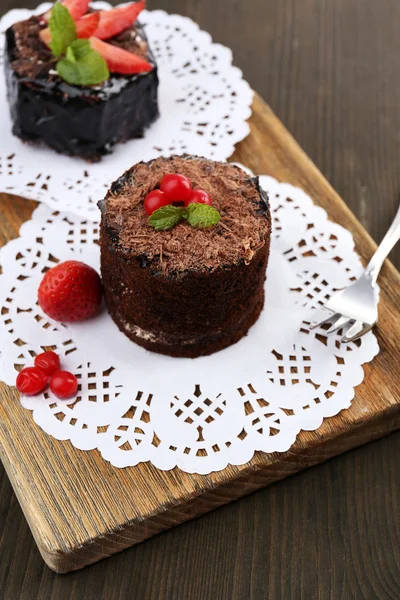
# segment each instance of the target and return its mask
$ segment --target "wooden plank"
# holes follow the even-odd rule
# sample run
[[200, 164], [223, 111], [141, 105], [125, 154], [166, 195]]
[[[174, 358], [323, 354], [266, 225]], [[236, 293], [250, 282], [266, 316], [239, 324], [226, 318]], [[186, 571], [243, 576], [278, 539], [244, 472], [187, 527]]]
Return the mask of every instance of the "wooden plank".
[[[119, 551], [173, 526], [353, 447], [382, 436], [400, 427], [399, 373], [397, 369], [400, 327], [398, 316], [400, 277], [392, 265], [386, 263], [381, 280], [382, 296], [380, 311], [380, 325], [377, 332], [382, 351], [372, 364], [365, 366], [366, 377], [363, 385], [359, 386], [351, 408], [337, 416], [326, 420], [317, 432], [302, 432], [290, 452], [270, 455], [257, 453], [249, 464], [204, 476], [192, 475], [177, 470], [162, 472], [147, 463], [119, 471], [105, 462], [97, 451], [83, 452], [76, 450], [71, 444], [54, 440], [33, 424], [31, 414], [20, 406], [16, 391], [1, 385], [0, 418], [0, 454], [43, 557], [49, 566], [58, 572], [74, 570]], [[260, 174], [267, 173], [279, 179], [300, 186], [328, 211], [330, 217], [352, 231], [360, 254], [365, 261], [374, 250], [375, 245], [352, 214], [263, 101], [256, 95], [249, 139], [240, 144], [234, 157]], [[0, 238], [3, 242], [17, 235], [17, 226], [29, 216], [29, 209], [23, 199], [2, 199], [3, 216], [0, 226]]]

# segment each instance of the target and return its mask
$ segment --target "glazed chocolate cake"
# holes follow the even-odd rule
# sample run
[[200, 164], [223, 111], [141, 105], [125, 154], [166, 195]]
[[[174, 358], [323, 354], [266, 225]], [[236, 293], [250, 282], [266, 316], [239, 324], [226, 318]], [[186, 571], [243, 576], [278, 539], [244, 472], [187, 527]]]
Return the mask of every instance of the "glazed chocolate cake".
[[[161, 158], [134, 166], [112, 185], [105, 199], [99, 203], [102, 215], [101, 228], [101, 267], [106, 301], [110, 314], [122, 332], [139, 345], [156, 352], [178, 357], [196, 357], [213, 353], [239, 341], [257, 320], [264, 305], [264, 285], [270, 246], [271, 224], [268, 197], [259, 187], [258, 178], [251, 177], [238, 167], [192, 156]], [[164, 175], [173, 173], [184, 175], [196, 186], [209, 193], [222, 218], [216, 226], [206, 229], [196, 229], [184, 220], [170, 231], [157, 231], [150, 226], [144, 207], [144, 201], [148, 193], [159, 187]]]
[[126, 50], [148, 61], [152, 67], [151, 71], [127, 75], [112, 72], [109, 78], [99, 85], [85, 86], [73, 85], [61, 79], [56, 70], [56, 60], [50, 50], [40, 39], [40, 32], [48, 26], [42, 16], [34, 16], [27, 20], [14, 25], [6, 31], [6, 42], [5, 65], [7, 88], [13, 126], [13, 133], [25, 141], [41, 142], [62, 153], [90, 160], [96, 160], [110, 152], [115, 144], [143, 136], [144, 131], [159, 115], [157, 98], [158, 82], [157, 67], [142, 26], [137, 22], [107, 41], [109, 45]]

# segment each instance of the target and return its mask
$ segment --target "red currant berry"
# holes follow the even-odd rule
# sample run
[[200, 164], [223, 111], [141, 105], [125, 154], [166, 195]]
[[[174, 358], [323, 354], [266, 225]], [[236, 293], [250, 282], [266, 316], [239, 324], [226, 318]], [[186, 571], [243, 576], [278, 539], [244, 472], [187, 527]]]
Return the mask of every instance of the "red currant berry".
[[65, 371], [58, 371], [51, 377], [50, 382], [50, 389], [57, 397], [61, 399], [65, 399], [75, 395], [77, 391], [78, 387], [78, 382], [76, 378], [72, 373]]
[[27, 367], [22, 370], [18, 375], [16, 381], [16, 386], [20, 393], [27, 395], [35, 395], [43, 391], [47, 384], [48, 378], [46, 374], [38, 368], [34, 367]]
[[47, 351], [40, 354], [35, 357], [34, 363], [35, 367], [39, 369], [43, 372], [49, 377], [54, 373], [60, 369], [60, 361], [59, 357], [56, 353], [51, 351]]
[[169, 204], [169, 201], [164, 193], [160, 190], [156, 189], [147, 195], [144, 202], [144, 206], [146, 213], [150, 216], [152, 213], [160, 208]]
[[177, 202], [186, 201], [190, 194], [192, 189], [190, 181], [184, 176], [177, 174], [169, 174], [164, 176], [161, 183], [161, 189], [166, 195], [170, 203]]
[[198, 188], [193, 190], [192, 191], [189, 197], [185, 203], [186, 206], [193, 203], [199, 203], [208, 205], [212, 206], [212, 200], [209, 194], [205, 191], [201, 189]]

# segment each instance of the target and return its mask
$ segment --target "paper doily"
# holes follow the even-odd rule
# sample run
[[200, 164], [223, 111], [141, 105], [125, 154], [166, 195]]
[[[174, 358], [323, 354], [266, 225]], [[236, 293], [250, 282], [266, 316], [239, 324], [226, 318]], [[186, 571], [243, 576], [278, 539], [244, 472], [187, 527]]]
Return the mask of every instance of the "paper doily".
[[[112, 154], [105, 157], [100, 163], [90, 164], [79, 159], [63, 156], [49, 149], [25, 144], [10, 133], [12, 125], [6, 98], [6, 89], [3, 71], [5, 36], [3, 32], [13, 23], [44, 12], [52, 6], [48, 2], [34, 10], [11, 10], [0, 21], [0, 190], [45, 203], [55, 209], [70, 211], [85, 217], [97, 216], [96, 202], [103, 197], [110, 184], [135, 163], [164, 155], [188, 153], [225, 161], [234, 151], [234, 145], [248, 135], [249, 127], [246, 121], [250, 118], [253, 94], [248, 84], [243, 80], [241, 71], [232, 65], [232, 52], [219, 44], [213, 44], [210, 35], [202, 30], [190, 19], [158, 10], [141, 14], [140, 21], [145, 25], [150, 44], [158, 63], [160, 83], [159, 94], [160, 118], [147, 131], [144, 138], [117, 145]], [[111, 8], [110, 3], [96, 2], [91, 6], [102, 9]]]
[[49, 319], [36, 304], [37, 288], [45, 270], [57, 262], [76, 258], [99, 268], [98, 224], [71, 214], [55, 212], [43, 204], [34, 212], [33, 219], [22, 226], [20, 238], [11, 242], [0, 251], [3, 274], [0, 278], [0, 378], [10, 385], [14, 385], [17, 368], [32, 364], [34, 355], [50, 345], [61, 355], [66, 368], [76, 373], [80, 383], [80, 393], [74, 401], [60, 401], [48, 393], [38, 397], [21, 399], [23, 406], [33, 411], [33, 418], [40, 427], [59, 440], [68, 440], [81, 450], [99, 449], [103, 457], [119, 468], [149, 461], [162, 470], [179, 466], [184, 471], [204, 474], [223, 469], [228, 464], [243, 464], [250, 460], [256, 450], [271, 452], [288, 450], [301, 429], [316, 430], [324, 419], [350, 406], [355, 387], [363, 381], [362, 364], [371, 360], [379, 351], [375, 336], [371, 333], [355, 343], [340, 345], [339, 335], [325, 336], [318, 332], [309, 332], [308, 324], [319, 316], [320, 307], [334, 290], [344, 287], [362, 272], [350, 232], [328, 220], [325, 210], [314, 206], [310, 198], [298, 188], [262, 176], [261, 185], [269, 192], [273, 216], [273, 237], [266, 289], [266, 306], [258, 322], [239, 343], [211, 356], [193, 360], [172, 358], [151, 353], [129, 341], [117, 328], [105, 310], [98, 318], [79, 324], [64, 326]]

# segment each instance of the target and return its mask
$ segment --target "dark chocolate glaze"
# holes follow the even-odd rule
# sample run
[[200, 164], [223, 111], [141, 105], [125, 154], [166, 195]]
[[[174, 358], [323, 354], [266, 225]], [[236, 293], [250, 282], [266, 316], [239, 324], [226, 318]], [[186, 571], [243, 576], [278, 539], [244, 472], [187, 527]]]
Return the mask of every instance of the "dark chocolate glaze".
[[[257, 250], [248, 265], [243, 259], [231, 264], [220, 264], [213, 270], [201, 268], [175, 273], [164, 272], [152, 269], [152, 261], [142, 254], [138, 255], [121, 245], [117, 230], [107, 225], [107, 202], [98, 203], [102, 212], [101, 235], [101, 268], [108, 310], [119, 328], [133, 341], [150, 350], [172, 356], [193, 358], [214, 353], [239, 341], [257, 320], [264, 305], [264, 285], [270, 249], [271, 219], [267, 194], [260, 189], [260, 215], [265, 221], [265, 244]], [[124, 182], [120, 179], [111, 186], [113, 194], [120, 189]], [[243, 179], [250, 178], [243, 172]]]
[[[13, 69], [12, 63], [18, 59], [14, 28], [10, 27], [6, 33], [6, 53], [5, 68], [8, 98], [13, 126], [13, 133], [25, 141], [44, 143], [58, 152], [91, 160], [98, 160], [103, 155], [110, 153], [115, 144], [143, 136], [145, 129], [159, 117], [157, 92], [158, 88], [158, 76], [156, 62], [150, 50], [148, 50], [148, 59], [155, 66], [151, 72], [132, 76], [111, 75], [110, 79], [100, 86], [86, 87], [71, 86], [57, 76], [49, 75], [45, 68], [34, 76], [22, 76]], [[139, 23], [134, 26], [142, 40], [147, 41], [143, 29]]]

